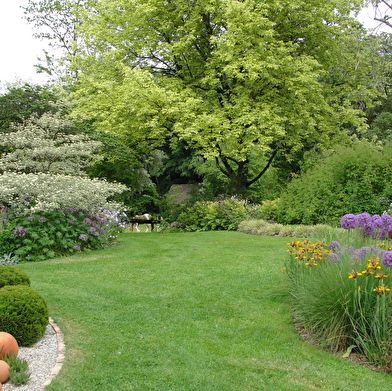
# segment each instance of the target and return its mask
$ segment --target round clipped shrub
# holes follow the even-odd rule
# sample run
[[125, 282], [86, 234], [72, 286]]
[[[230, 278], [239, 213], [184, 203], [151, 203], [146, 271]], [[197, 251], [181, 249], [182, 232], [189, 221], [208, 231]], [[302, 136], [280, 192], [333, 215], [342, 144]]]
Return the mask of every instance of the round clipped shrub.
[[18, 285], [14, 286], [6, 286], [0, 289], [0, 329], [14, 336], [20, 346], [30, 346], [42, 338], [45, 332], [48, 321], [49, 313], [47, 304], [44, 298], [39, 293], [28, 286], [24, 285]]
[[25, 285], [30, 286], [30, 280], [28, 276], [23, 270], [16, 268], [12, 266], [0, 266], [0, 288], [1, 288], [8, 285]]

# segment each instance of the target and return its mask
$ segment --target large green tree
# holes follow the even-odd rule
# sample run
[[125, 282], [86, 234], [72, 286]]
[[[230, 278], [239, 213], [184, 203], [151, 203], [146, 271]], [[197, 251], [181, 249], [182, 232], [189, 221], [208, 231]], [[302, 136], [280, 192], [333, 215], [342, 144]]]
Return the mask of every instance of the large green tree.
[[[176, 144], [179, 140], [207, 159], [213, 159], [221, 172], [229, 178], [234, 192], [243, 193], [264, 174], [278, 153], [290, 155], [303, 148], [305, 143], [328, 143], [336, 136], [346, 134], [342, 126], [360, 127], [363, 122], [352, 102], [359, 99], [361, 78], [352, 77], [358, 69], [357, 59], [352, 51], [342, 49], [352, 37], [357, 24], [348, 16], [362, 5], [360, 0], [335, 0], [326, 2], [319, 0], [181, 0], [92, 0], [85, 4], [84, 13], [78, 8], [80, 46], [72, 59], [70, 68], [78, 76], [75, 81], [76, 97], [79, 101], [79, 111], [94, 118], [101, 129], [119, 134], [127, 138], [128, 142], [148, 151], [167, 143]], [[250, 168], [250, 155], [261, 155], [267, 164], [255, 174]], [[344, 80], [331, 81], [331, 75], [337, 74], [344, 69]]]

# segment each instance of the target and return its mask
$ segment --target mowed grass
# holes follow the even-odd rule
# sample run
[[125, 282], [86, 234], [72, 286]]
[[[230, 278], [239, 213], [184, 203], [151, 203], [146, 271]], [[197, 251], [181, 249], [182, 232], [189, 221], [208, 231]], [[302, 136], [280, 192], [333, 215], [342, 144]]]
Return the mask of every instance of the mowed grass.
[[66, 359], [60, 374], [44, 391], [145, 390], [175, 391], [232, 390], [352, 390], [389, 389], [392, 383], [391, 375], [374, 372], [320, 350], [303, 341], [296, 332], [291, 320], [285, 275], [280, 273], [287, 246], [287, 238], [254, 236], [236, 232], [203, 232], [170, 234], [148, 233], [124, 233], [114, 247], [76, 256], [20, 265], [30, 276], [33, 288], [39, 291], [49, 302], [51, 316], [65, 334]]

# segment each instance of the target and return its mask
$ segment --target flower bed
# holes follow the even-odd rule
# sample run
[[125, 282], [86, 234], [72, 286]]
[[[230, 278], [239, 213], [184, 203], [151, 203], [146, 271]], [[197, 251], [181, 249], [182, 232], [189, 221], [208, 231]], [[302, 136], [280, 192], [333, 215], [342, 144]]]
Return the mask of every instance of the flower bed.
[[370, 362], [389, 371], [392, 369], [392, 311], [391, 286], [392, 249], [388, 234], [392, 229], [392, 217], [388, 215], [371, 215], [364, 213], [359, 215], [347, 214], [341, 220], [341, 226], [346, 230], [346, 234], [335, 240], [329, 242], [293, 241], [289, 243], [288, 252], [284, 270], [287, 274], [294, 303], [294, 315], [304, 327], [316, 335], [325, 346], [334, 351], [354, 351], [365, 355]]

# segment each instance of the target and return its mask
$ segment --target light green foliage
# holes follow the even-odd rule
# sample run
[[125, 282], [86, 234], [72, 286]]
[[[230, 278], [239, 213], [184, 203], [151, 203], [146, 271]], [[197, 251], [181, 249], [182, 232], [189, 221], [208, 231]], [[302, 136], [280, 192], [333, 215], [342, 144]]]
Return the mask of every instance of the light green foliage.
[[[351, 76], [340, 80], [340, 85], [349, 85], [362, 77], [355, 76], [357, 60], [353, 51], [341, 52], [353, 21], [347, 16], [361, 5], [361, 1], [338, 0], [325, 2], [300, 0], [294, 1], [226, 1], [210, 0], [170, 2], [155, 0], [103, 0], [91, 2], [80, 17], [80, 35], [83, 39], [79, 54], [73, 58], [71, 69], [79, 71], [75, 97], [79, 100], [78, 112], [95, 119], [100, 129], [125, 135], [139, 144], [157, 148], [169, 139], [174, 143], [179, 139], [206, 158], [214, 160], [223, 174], [229, 178], [234, 192], [244, 192], [263, 175], [279, 149], [289, 154], [301, 149], [305, 143], [329, 143], [335, 135], [344, 136], [345, 132], [341, 132], [341, 123], [349, 123], [357, 129], [364, 124], [350, 104], [359, 96], [346, 88], [331, 92], [331, 85], [326, 88], [327, 76], [338, 64]], [[265, 157], [267, 164], [255, 174], [251, 173], [249, 155], [255, 152]], [[362, 97], [367, 91], [361, 90]], [[366, 74], [365, 66], [361, 71]]]
[[11, 127], [11, 132], [3, 135], [0, 140], [0, 145], [4, 147], [8, 148], [9, 152], [4, 154], [0, 157], [0, 170], [7, 171], [29, 173], [45, 173], [78, 175], [82, 175], [93, 159], [93, 152], [101, 143], [91, 140], [87, 135], [64, 133], [67, 129], [72, 129], [73, 123], [69, 120], [62, 117], [60, 113], [45, 113], [39, 118], [32, 117], [24, 123]]
[[67, 208], [67, 207], [93, 211], [98, 210], [103, 207], [113, 208], [117, 208], [118, 204], [108, 202], [108, 198], [127, 190], [126, 186], [119, 184], [109, 183], [103, 180], [83, 178], [57, 174], [58, 175], [46, 174], [42, 173], [36, 174], [3, 173], [0, 177], [0, 203], [18, 208], [23, 208], [27, 205], [31, 205], [30, 210], [32, 213], [42, 211], [47, 211]]
[[338, 147], [334, 150], [311, 158], [312, 166], [291, 182], [281, 197], [278, 221], [287, 224], [313, 224], [318, 223], [337, 224], [342, 216], [347, 213], [361, 213], [366, 211], [372, 214], [384, 212], [384, 205], [379, 202], [382, 198], [390, 199], [392, 192], [390, 181], [392, 166], [390, 158], [390, 146], [381, 149], [370, 143], [363, 141], [348, 147]]

